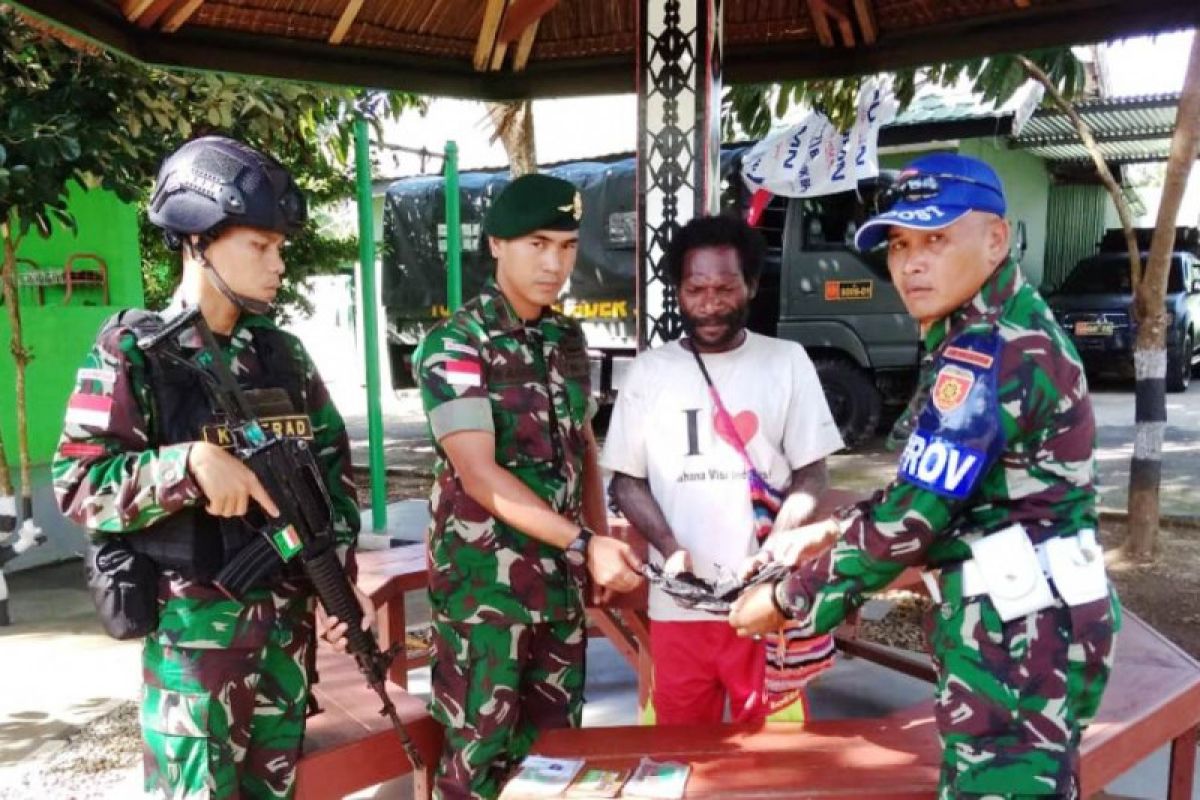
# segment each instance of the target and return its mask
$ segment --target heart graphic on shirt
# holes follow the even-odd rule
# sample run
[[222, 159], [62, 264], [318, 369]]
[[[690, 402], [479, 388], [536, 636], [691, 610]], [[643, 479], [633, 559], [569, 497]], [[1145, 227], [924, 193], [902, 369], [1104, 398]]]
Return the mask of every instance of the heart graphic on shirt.
[[758, 420], [756, 415], [751, 411], [743, 411], [733, 416], [734, 425], [742, 442], [748, 445], [758, 431]]

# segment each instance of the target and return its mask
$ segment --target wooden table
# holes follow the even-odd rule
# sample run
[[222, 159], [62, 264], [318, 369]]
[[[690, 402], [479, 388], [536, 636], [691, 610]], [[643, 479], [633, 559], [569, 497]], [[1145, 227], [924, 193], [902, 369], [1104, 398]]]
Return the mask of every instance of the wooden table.
[[396, 643], [400, 645], [396, 658], [389, 669], [389, 679], [398, 686], [407, 689], [407, 674], [409, 669], [428, 663], [428, 656], [408, 659], [404, 646], [407, 623], [405, 597], [406, 592], [426, 589], [428, 584], [428, 569], [426, 551], [424, 544], [413, 544], [384, 550], [356, 552], [359, 588], [370, 597], [378, 610], [378, 631], [381, 649], [386, 649]]
[[[587, 728], [546, 732], [535, 743], [533, 753], [559, 757], [583, 757], [598, 766], [631, 767], [642, 757], [685, 761], [693, 766], [687, 798], [851, 798], [891, 800], [932, 797], [936, 789], [941, 752], [929, 699], [896, 715], [883, 718], [812, 722], [804, 726], [788, 724]], [[1118, 640], [1116, 663], [1097, 721], [1085, 733], [1081, 771], [1084, 796], [1091, 796], [1166, 743], [1172, 745], [1168, 800], [1191, 799], [1200, 713], [1200, 665], [1133, 614], [1126, 611], [1124, 628]]]

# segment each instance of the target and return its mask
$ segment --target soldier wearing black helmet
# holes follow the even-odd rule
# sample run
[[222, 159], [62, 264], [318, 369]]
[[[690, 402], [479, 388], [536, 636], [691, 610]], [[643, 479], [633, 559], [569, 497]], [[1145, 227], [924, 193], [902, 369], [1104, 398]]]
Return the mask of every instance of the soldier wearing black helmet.
[[[104, 619], [108, 630], [125, 638], [144, 634], [142, 720], [147, 794], [174, 798], [291, 797], [310, 687], [306, 666], [314, 628], [312, 587], [286, 568], [238, 598], [227, 597], [212, 585], [213, 576], [253, 536], [245, 515], [278, 510], [253, 474], [226, 449], [231, 439], [207, 392], [190, 373], [135, 346], [136, 339], [162, 326], [161, 316], [137, 309], [122, 312], [105, 324], [77, 376], [54, 466], [55, 490], [62, 512], [87, 530], [92, 543], [89, 566], [94, 576], [112, 562], [130, 563], [151, 614], [138, 616], [125, 607], [126, 619]], [[181, 256], [184, 273], [171, 310], [197, 304], [262, 420], [279, 432], [311, 439], [331, 495], [334, 532], [343, 553], [354, 546], [359, 522], [344, 424], [302, 344], [265, 317], [279, 290], [284, 270], [281, 247], [306, 221], [305, 199], [287, 171], [275, 160], [232, 139], [210, 136], [187, 142], [163, 163], [150, 204], [150, 218]], [[345, 627], [329, 619], [322, 622], [326, 637], [340, 643]], [[200, 346], [193, 331], [185, 331], [178, 342], [185, 351]]]

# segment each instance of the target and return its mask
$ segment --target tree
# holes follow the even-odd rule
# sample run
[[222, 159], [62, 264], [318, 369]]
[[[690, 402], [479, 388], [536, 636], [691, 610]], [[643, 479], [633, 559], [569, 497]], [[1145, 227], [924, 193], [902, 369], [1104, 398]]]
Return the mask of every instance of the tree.
[[492, 141], [500, 140], [505, 149], [510, 165], [510, 173], [513, 178], [537, 171], [537, 160], [534, 133], [532, 100], [519, 100], [506, 102], [493, 102], [487, 104], [487, 114], [493, 128]]
[[[1008, 100], [1028, 79], [1021, 60], [1026, 59], [1038, 66], [1065, 97], [1072, 98], [1083, 89], [1085, 77], [1084, 67], [1067, 47], [1031, 52], [1025, 55], [1005, 55], [904, 69], [892, 73], [894, 94], [901, 109], [908, 105], [922, 85], [953, 87], [966, 80], [983, 101], [999, 105]], [[750, 138], [761, 138], [768, 134], [774, 121], [785, 116], [791, 108], [808, 106], [824, 112], [835, 125], [845, 130], [854, 123], [858, 93], [868, 75], [842, 78], [787, 82], [779, 84], [744, 84], [727, 87], [723, 97], [723, 130], [726, 138], [732, 138], [739, 133]]]
[[1157, 219], [1145, 268], [1135, 295], [1134, 311], [1138, 326], [1134, 354], [1137, 385], [1135, 409], [1135, 446], [1130, 475], [1128, 515], [1128, 536], [1124, 548], [1127, 555], [1138, 560], [1151, 559], [1156, 552], [1160, 505], [1162, 430], [1166, 421], [1165, 380], [1168, 360], [1165, 347], [1166, 319], [1164, 298], [1175, 235], [1176, 219], [1192, 167], [1200, 153], [1200, 35], [1194, 35], [1178, 109]]
[[[162, 158], [186, 139], [214, 131], [235, 136], [275, 154], [291, 169], [314, 204], [352, 195], [353, 185], [348, 164], [357, 96], [353, 90], [211, 74], [181, 74], [146, 68], [76, 40], [64, 42], [61, 37], [0, 3], [0, 243], [3, 247], [2, 281], [4, 300], [12, 327], [10, 348], [16, 363], [16, 408], [22, 496], [26, 519], [31, 505], [30, 462], [26, 437], [25, 368], [32, 357], [22, 340], [14, 255], [24, 238], [33, 232], [46, 237], [55, 229], [76, 229], [66, 203], [71, 183], [108, 189], [127, 202], [144, 200]], [[339, 242], [321, 238], [310, 221], [295, 253], [289, 253], [289, 281], [293, 283], [314, 272], [336, 268], [345, 255], [354, 253], [354, 242]], [[392, 93], [377, 97], [380, 116], [392, 116], [421, 101], [409, 94]], [[12, 482], [0, 443], [0, 492], [12, 496]], [[338, 258], [337, 263], [308, 262], [307, 258]]]

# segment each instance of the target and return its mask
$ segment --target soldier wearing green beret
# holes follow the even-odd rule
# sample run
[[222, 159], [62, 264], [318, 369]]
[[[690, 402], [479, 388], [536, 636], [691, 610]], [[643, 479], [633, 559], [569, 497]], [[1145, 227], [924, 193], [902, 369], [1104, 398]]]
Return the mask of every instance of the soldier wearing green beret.
[[509, 770], [524, 757], [541, 729], [579, 725], [583, 701], [585, 629], [582, 589], [588, 574], [602, 590], [629, 591], [640, 585], [640, 563], [624, 543], [607, 535], [605, 506], [592, 420], [597, 405], [591, 396], [586, 342], [578, 322], [551, 309], [574, 266], [582, 207], [577, 189], [567, 181], [535, 173], [514, 180], [494, 201], [483, 221], [497, 272], [480, 293], [427, 335], [414, 366], [437, 455], [428, 540], [434, 631], [432, 713], [446, 727], [446, 747], [436, 779], [435, 796], [450, 799], [496, 797]]

